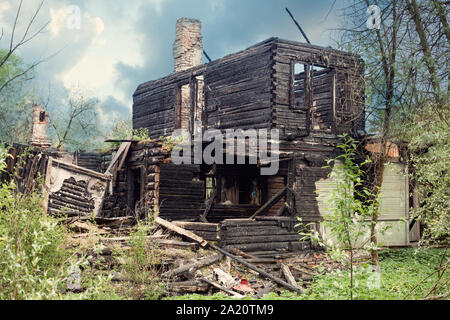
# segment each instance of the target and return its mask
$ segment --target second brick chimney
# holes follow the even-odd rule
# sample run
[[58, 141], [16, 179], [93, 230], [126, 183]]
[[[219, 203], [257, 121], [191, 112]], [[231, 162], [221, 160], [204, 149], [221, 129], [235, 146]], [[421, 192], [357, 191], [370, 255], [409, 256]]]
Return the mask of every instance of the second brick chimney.
[[176, 38], [173, 47], [173, 52], [175, 63], [175, 72], [185, 70], [198, 65], [202, 64], [203, 50], [202, 43], [201, 24], [200, 20], [187, 18], [181, 18], [177, 20], [176, 27]]

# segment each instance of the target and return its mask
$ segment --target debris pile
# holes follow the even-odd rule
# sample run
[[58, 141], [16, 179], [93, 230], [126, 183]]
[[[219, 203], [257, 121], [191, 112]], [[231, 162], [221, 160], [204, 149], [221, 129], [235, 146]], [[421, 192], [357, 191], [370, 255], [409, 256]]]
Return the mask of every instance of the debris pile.
[[[186, 229], [182, 226], [193, 227], [189, 223], [181, 222], [170, 222], [157, 217], [151, 233], [147, 238], [149, 246], [153, 246], [159, 250], [158, 277], [164, 285], [164, 296], [174, 296], [192, 293], [211, 294], [218, 291], [226, 294], [233, 298], [242, 298], [251, 295], [257, 298], [271, 292], [278, 292], [285, 289], [301, 294], [313, 278], [323, 270], [341, 268], [342, 266], [328, 259], [325, 253], [316, 251], [308, 250], [297, 252], [268, 251], [247, 253], [237, 248], [230, 248], [226, 250], [216, 245], [216, 242], [208, 241]], [[112, 281], [119, 283], [135, 281], [120, 273], [122, 261], [113, 253], [119, 250], [131, 250], [130, 233], [134, 230], [136, 222], [134, 217], [106, 218], [95, 218], [90, 221], [86, 218], [72, 218], [66, 220], [67, 227], [74, 232], [70, 236], [74, 245], [84, 244], [93, 246], [101, 244], [101, 250], [91, 250], [91, 265], [98, 265], [100, 269], [112, 276]]]

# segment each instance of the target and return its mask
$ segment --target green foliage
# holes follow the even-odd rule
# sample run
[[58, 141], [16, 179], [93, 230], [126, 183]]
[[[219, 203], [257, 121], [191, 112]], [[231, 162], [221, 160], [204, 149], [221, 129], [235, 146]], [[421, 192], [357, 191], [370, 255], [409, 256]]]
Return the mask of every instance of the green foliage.
[[[324, 216], [322, 224], [328, 234], [326, 241], [322, 240], [316, 231], [305, 231], [305, 227], [299, 231], [303, 239], [308, 238], [313, 241], [317, 242], [328, 250], [331, 256], [336, 260], [347, 265], [350, 269], [350, 288], [353, 288], [353, 254], [355, 249], [360, 248], [367, 248], [366, 242], [363, 238], [369, 233], [370, 227], [370, 223], [369, 218], [378, 214], [380, 193], [374, 195], [368, 187], [368, 184], [364, 181], [365, 175], [362, 167], [371, 161], [368, 159], [360, 163], [357, 160], [357, 142], [351, 137], [346, 134], [342, 136], [343, 143], [338, 146], [342, 153], [335, 158], [328, 160], [326, 168], [332, 169], [329, 174], [332, 181], [332, 190], [330, 194], [328, 211]], [[370, 244], [372, 247], [377, 244]], [[349, 295], [352, 296], [351, 290]]]
[[184, 137], [183, 136], [175, 137], [170, 136], [166, 137], [161, 136], [159, 139], [162, 141], [162, 147], [168, 150], [172, 150], [176, 145], [182, 143], [184, 139]]
[[[311, 233], [307, 228], [301, 228], [300, 233], [304, 239], [308, 237], [329, 249], [336, 252], [342, 249], [353, 249], [363, 247], [360, 240], [368, 233], [370, 222], [366, 220], [376, 214], [378, 214], [380, 193], [376, 196], [370, 191], [365, 180], [365, 173], [362, 168], [365, 165], [370, 162], [370, 159], [360, 162], [357, 161], [357, 142], [351, 137], [347, 135], [342, 135], [343, 143], [338, 146], [343, 152], [335, 158], [328, 160], [326, 168], [332, 169], [329, 174], [331, 181], [332, 190], [328, 200], [329, 206], [329, 210], [324, 216], [323, 226], [329, 230], [331, 238], [335, 240], [326, 242], [319, 238], [316, 232]], [[302, 226], [301, 222], [298, 226]]]
[[[0, 88], [2, 88], [0, 92], [0, 140], [6, 142], [18, 142], [25, 143], [28, 136], [31, 122], [31, 113], [32, 109], [31, 102], [33, 98], [30, 88], [30, 81], [34, 76], [33, 68], [21, 76], [18, 76], [29, 68], [18, 55], [12, 54], [4, 64], [0, 68]], [[7, 53], [6, 50], [0, 49], [0, 60], [1, 62]]]
[[134, 299], [146, 299], [153, 300], [158, 299], [164, 294], [164, 284], [160, 278], [160, 252], [158, 247], [154, 243], [149, 243], [148, 236], [153, 233], [154, 227], [153, 215], [149, 214], [145, 221], [139, 221], [136, 231], [130, 234], [130, 250], [121, 254], [120, 255], [125, 262], [124, 267], [124, 275], [135, 284], [129, 292]]
[[[129, 139], [142, 141], [140, 140], [150, 140], [149, 134], [148, 132], [148, 128], [144, 128], [134, 129], [132, 127], [132, 119], [126, 120], [118, 120], [114, 123], [112, 131], [108, 134], [107, 138], [113, 140], [124, 140]], [[111, 144], [114, 146], [119, 146], [121, 142], [115, 142]]]
[[[379, 283], [379, 285], [375, 285], [374, 280], [377, 276], [377, 272], [371, 272], [371, 268], [366, 265], [361, 265], [356, 268], [355, 277], [355, 285], [353, 289], [353, 297], [357, 299], [366, 300], [395, 300], [402, 299], [418, 284], [439, 266], [439, 262], [443, 249], [419, 249], [407, 248], [409, 249], [387, 250], [380, 254], [380, 263], [382, 271]], [[348, 279], [349, 275], [349, 271], [336, 271], [319, 276], [314, 279], [311, 287], [306, 290], [301, 298], [309, 300], [324, 300], [347, 299], [350, 289]], [[435, 275], [427, 279], [419, 285], [409, 298], [412, 299], [420, 299], [425, 295], [437, 279]], [[448, 287], [444, 286], [438, 290], [437, 294], [448, 292]], [[448, 270], [442, 281], [449, 280]]]
[[[449, 159], [450, 151], [450, 131], [445, 120], [440, 118], [433, 107], [429, 106], [421, 111], [416, 113], [412, 121], [401, 127], [403, 138], [409, 141], [411, 171], [411, 180], [417, 179], [418, 185], [418, 193], [420, 204], [416, 213], [412, 208], [411, 213], [412, 217], [416, 218], [424, 224], [425, 228], [423, 235], [423, 240], [437, 242], [448, 242], [450, 239], [450, 163]], [[446, 116], [448, 123], [448, 113]]]
[[328, 165], [327, 167], [331, 169], [334, 163], [335, 169], [330, 172], [329, 176], [332, 180], [333, 189], [329, 201], [330, 207], [330, 212], [324, 216], [324, 225], [330, 229], [332, 236], [336, 237], [340, 245], [344, 245], [344, 248], [349, 249], [353, 248], [361, 237], [367, 234], [368, 228], [368, 224], [367, 219], [378, 214], [380, 194], [374, 195], [368, 187], [368, 183], [364, 180], [366, 177], [363, 166], [371, 162], [369, 158], [359, 163], [357, 159], [357, 142], [351, 137], [347, 135], [342, 135], [344, 142], [337, 147], [343, 152], [335, 158], [327, 161]]
[[[35, 190], [28, 194], [17, 193], [14, 181], [1, 183], [0, 189], [0, 299], [54, 299], [73, 298], [84, 299], [94, 296], [98, 296], [108, 279], [99, 275], [93, 278], [91, 274], [80, 275], [81, 286], [86, 286], [85, 281], [89, 280], [89, 287], [80, 294], [67, 294], [67, 280], [74, 271], [89, 268], [88, 257], [81, 255], [77, 252], [69, 249], [66, 236], [67, 231], [59, 219], [43, 214], [42, 203], [43, 194]], [[6, 149], [0, 145], [0, 171], [4, 170], [5, 164]]]

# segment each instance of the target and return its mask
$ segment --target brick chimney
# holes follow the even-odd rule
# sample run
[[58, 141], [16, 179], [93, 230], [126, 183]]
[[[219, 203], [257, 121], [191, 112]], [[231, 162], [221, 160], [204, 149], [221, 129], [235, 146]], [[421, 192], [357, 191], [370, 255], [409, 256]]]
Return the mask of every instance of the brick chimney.
[[42, 107], [38, 105], [34, 105], [33, 109], [32, 122], [31, 135], [29, 141], [28, 141], [31, 146], [43, 148], [49, 148], [52, 142], [50, 138], [48, 138], [46, 131], [46, 127], [48, 123], [48, 113]]
[[177, 20], [176, 27], [176, 38], [173, 47], [173, 52], [175, 64], [175, 72], [185, 70], [197, 65], [202, 64], [203, 50], [202, 43], [201, 24], [200, 20], [187, 18], [181, 18]]

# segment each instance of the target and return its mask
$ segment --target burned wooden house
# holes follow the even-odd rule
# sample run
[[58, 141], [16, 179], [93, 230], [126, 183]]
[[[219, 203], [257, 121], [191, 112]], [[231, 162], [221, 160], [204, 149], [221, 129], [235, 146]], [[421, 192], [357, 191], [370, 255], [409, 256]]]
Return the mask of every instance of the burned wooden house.
[[[364, 134], [364, 86], [362, 80], [365, 65], [359, 56], [341, 51], [274, 38], [263, 41], [247, 49], [202, 65], [202, 39], [200, 21], [182, 18], [177, 23], [174, 47], [175, 71], [166, 77], [139, 85], [133, 96], [133, 128], [147, 128], [152, 141], [129, 142], [129, 152], [116, 174], [113, 194], [105, 199], [102, 214], [106, 216], [123, 215], [146, 203], [162, 218], [173, 221], [181, 221], [221, 223], [221, 240], [224, 245], [234, 245], [244, 249], [279, 249], [298, 245], [298, 237], [292, 229], [299, 216], [306, 222], [319, 222], [321, 218], [316, 186], [318, 182], [327, 178], [328, 170], [323, 168], [327, 159], [335, 155], [340, 133]], [[241, 130], [247, 133], [251, 130], [278, 129], [278, 142], [272, 136], [268, 144], [273, 160], [258, 159], [251, 162], [248, 141], [240, 163], [225, 151], [222, 159], [216, 155], [213, 163], [192, 158], [191, 163], [175, 164], [166, 139], [181, 129], [190, 135], [187, 140], [195, 148], [195, 131], [217, 130], [225, 135], [229, 130]], [[261, 167], [274, 165], [278, 168], [274, 174], [262, 175]], [[201, 235], [210, 232], [206, 224], [198, 227]], [[207, 150], [206, 141], [202, 139], [199, 152]], [[259, 144], [255, 148], [257, 154], [261, 148]], [[277, 142], [277, 149], [270, 149]]]
[[[310, 248], [310, 243], [300, 242], [295, 226], [300, 217], [304, 223], [311, 223], [324, 234], [319, 224], [327, 210], [326, 198], [331, 189], [328, 177], [330, 169], [324, 168], [327, 159], [337, 156], [341, 133], [359, 136], [365, 135], [364, 94], [364, 63], [358, 55], [327, 48], [275, 38], [268, 39], [241, 51], [204, 64], [200, 21], [183, 18], [177, 21], [174, 48], [175, 71], [168, 76], [139, 85], [133, 96], [133, 129], [146, 128], [150, 139], [140, 141], [124, 140], [113, 152], [101, 155], [78, 153], [67, 161], [53, 160], [47, 165], [46, 186], [49, 192], [48, 211], [66, 209], [75, 214], [85, 215], [91, 213], [103, 218], [130, 216], [144, 217], [151, 213], [193, 232], [207, 240], [218, 241], [225, 248], [235, 248], [247, 251], [288, 251]], [[405, 167], [396, 155], [393, 170], [388, 170], [387, 189], [395, 191], [387, 201], [395, 215], [385, 214], [386, 221], [394, 221], [398, 228], [394, 242], [384, 244], [409, 245], [411, 228], [408, 220], [408, 181]]]

